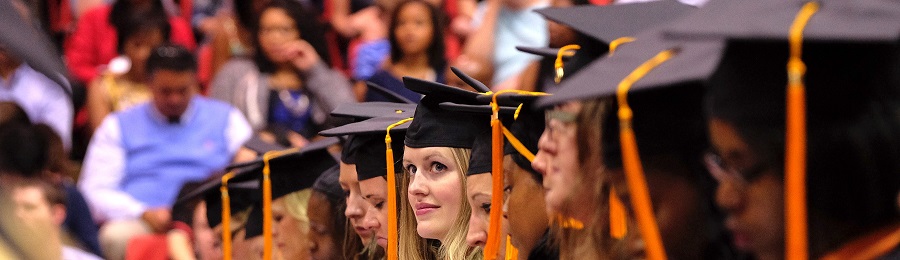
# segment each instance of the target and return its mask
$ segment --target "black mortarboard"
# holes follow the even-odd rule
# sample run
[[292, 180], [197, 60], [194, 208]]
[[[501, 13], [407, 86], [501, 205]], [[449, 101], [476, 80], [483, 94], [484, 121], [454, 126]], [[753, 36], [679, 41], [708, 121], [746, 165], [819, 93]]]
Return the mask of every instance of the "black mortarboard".
[[358, 121], [376, 117], [390, 117], [392, 116], [405, 118], [408, 117], [412, 117], [416, 107], [416, 104], [381, 102], [364, 102], [360, 103], [347, 103], [339, 105], [331, 113], [332, 116], [341, 117], [347, 117], [352, 118]]
[[471, 155], [469, 159], [469, 165], [467, 175], [468, 176], [487, 173], [491, 173], [492, 168], [492, 136], [489, 128], [485, 127], [482, 132], [477, 134], [472, 147]]
[[615, 95], [620, 82], [624, 79], [639, 66], [663, 51], [669, 49], [675, 50], [676, 54], [670, 59], [654, 68], [636, 82], [631, 88], [631, 93], [653, 88], [674, 86], [696, 82], [703, 82], [711, 76], [720, 57], [723, 44], [719, 41], [710, 40], [686, 43], [663, 39], [658, 32], [647, 32], [636, 37], [634, 42], [619, 47], [615, 54], [593, 63], [583, 70], [587, 72], [570, 77], [561, 86], [549, 96], [540, 97], [536, 104], [541, 107], [546, 107], [572, 100], [582, 100]]
[[443, 102], [450, 102], [466, 104], [478, 104], [476, 97], [480, 94], [438, 83], [404, 77], [404, 84], [410, 89], [426, 95], [416, 109], [413, 121], [408, 128], [405, 138], [405, 145], [413, 148], [436, 147], [450, 147], [471, 149], [476, 135], [483, 129], [489, 125], [489, 119], [487, 115], [479, 115], [450, 111], [440, 108], [439, 104]]
[[[222, 207], [223, 209], [222, 195], [220, 188], [222, 185], [222, 178], [217, 178], [203, 184], [185, 195], [177, 199], [175, 204], [184, 204], [196, 199], [203, 199], [206, 203], [206, 208], [208, 223], [210, 227], [214, 227], [220, 224], [222, 220]], [[259, 187], [259, 183], [257, 180], [247, 179], [249, 180], [237, 181], [228, 183], [228, 189], [230, 201], [230, 209], [231, 214], [235, 214], [246, 209], [261, 198]], [[238, 169], [237, 173], [243, 169]], [[245, 167], [244, 171], [248, 170]]]
[[345, 199], [343, 190], [340, 184], [339, 179], [340, 171], [339, 166], [336, 165], [322, 173], [312, 186], [312, 189], [326, 195], [330, 201], [342, 201]]
[[[311, 143], [298, 150], [279, 155], [269, 160], [269, 166], [273, 200], [290, 193], [312, 187], [315, 182], [323, 173], [337, 165], [335, 158], [328, 152], [327, 148], [337, 143], [337, 138], [329, 138]], [[263, 207], [254, 207], [251, 211], [247, 226], [247, 238], [262, 234], [263, 216]], [[262, 160], [254, 169], [246, 174], [262, 182], [264, 168]]]
[[18, 9], [13, 6], [12, 1], [0, 1], [0, 42], [10, 52], [16, 57], [21, 59], [31, 67], [41, 73], [61, 86], [65, 92], [71, 95], [71, 88], [67, 76], [67, 70], [60, 57], [57, 51], [50, 41], [35, 24], [25, 20], [17, 11]]
[[[387, 167], [385, 159], [385, 136], [388, 126], [397, 123], [406, 118], [390, 117], [379, 117], [345, 125], [320, 132], [322, 136], [352, 135], [351, 142], [355, 152], [355, 163], [357, 167], [358, 180], [362, 181], [373, 177], [386, 176], [386, 171]], [[403, 155], [403, 140], [406, 130], [409, 126], [411, 122], [406, 122], [391, 128], [391, 136], [393, 141], [391, 143], [395, 161], [395, 173], [402, 173], [402, 167], [398, 164]]]
[[613, 41], [622, 37], [632, 37], [645, 30], [666, 24], [687, 14], [698, 8], [675, 1], [657, 1], [601, 6], [587, 5], [559, 8], [546, 8], [535, 11], [551, 20], [558, 22], [600, 42], [608, 45]]

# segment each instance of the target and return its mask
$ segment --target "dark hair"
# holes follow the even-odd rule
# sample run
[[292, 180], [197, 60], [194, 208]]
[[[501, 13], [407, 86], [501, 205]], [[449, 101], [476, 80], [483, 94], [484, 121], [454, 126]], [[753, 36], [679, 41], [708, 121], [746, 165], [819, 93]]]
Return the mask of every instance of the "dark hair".
[[146, 69], [147, 75], [151, 75], [158, 70], [167, 70], [181, 72], [195, 72], [197, 68], [196, 62], [192, 53], [183, 47], [178, 45], [168, 43], [160, 46], [154, 49], [147, 60]]
[[21, 106], [14, 102], [10, 101], [0, 101], [0, 127], [6, 124], [23, 124], [30, 125], [31, 122], [27, 114]]
[[171, 31], [171, 27], [166, 16], [162, 17], [145, 12], [141, 12], [125, 17], [121, 24], [115, 26], [117, 37], [117, 52], [120, 54], [124, 54], [124, 48], [126, 43], [130, 38], [144, 34], [152, 33], [158, 31], [163, 36], [164, 42], [168, 41]]
[[17, 174], [26, 177], [39, 177], [47, 166], [48, 160], [48, 140], [33, 126], [25, 124], [15, 123], [3, 125], [0, 129], [0, 172], [5, 172]]
[[443, 21], [444, 17], [442, 12], [434, 6], [422, 0], [406, 0], [397, 4], [391, 16], [389, 31], [390, 53], [391, 62], [397, 63], [404, 55], [400, 49], [398, 42], [394, 33], [398, 25], [398, 18], [401, 11], [405, 7], [414, 4], [419, 4], [425, 6], [428, 11], [432, 21], [432, 26], [433, 34], [431, 39], [431, 43], [427, 51], [429, 65], [436, 71], [442, 71], [447, 66], [445, 41], [444, 36], [444, 25]]
[[108, 21], [117, 31], [121, 28], [127, 28], [135, 16], [159, 18], [165, 21], [168, 21], [168, 15], [163, 7], [162, 0], [152, 0], [152, 7], [148, 10], [138, 10], [130, 3], [134, 0], [117, 0], [112, 5]]
[[276, 65], [262, 53], [261, 46], [259, 42], [259, 19], [261, 19], [263, 13], [267, 10], [275, 8], [283, 10], [293, 20], [301, 39], [307, 41], [315, 50], [323, 62], [330, 66], [329, 53], [324, 40], [324, 30], [314, 14], [308, 12], [304, 6], [296, 1], [290, 0], [274, 0], [266, 5], [256, 17], [257, 19], [253, 25], [253, 38], [257, 53], [254, 58], [260, 72], [269, 73], [276, 71]]

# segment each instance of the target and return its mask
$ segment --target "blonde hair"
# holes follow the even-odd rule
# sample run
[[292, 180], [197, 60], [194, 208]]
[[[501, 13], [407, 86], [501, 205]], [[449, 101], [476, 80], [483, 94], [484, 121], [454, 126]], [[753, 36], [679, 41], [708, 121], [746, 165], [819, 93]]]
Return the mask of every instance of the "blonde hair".
[[399, 211], [398, 223], [399, 229], [399, 251], [400, 259], [420, 260], [441, 259], [455, 260], [480, 259], [481, 255], [467, 245], [465, 240], [471, 211], [466, 196], [466, 176], [471, 149], [462, 148], [446, 148], [451, 152], [452, 158], [456, 163], [461, 182], [460, 210], [457, 212], [457, 216], [453, 222], [449, 232], [442, 241], [422, 238], [417, 232], [417, 225], [413, 210], [409, 203], [407, 194], [409, 186], [410, 175], [407, 171], [398, 178], [399, 194], [400, 203], [398, 203]]
[[310, 197], [312, 193], [312, 189], [303, 189], [303, 190], [290, 193], [283, 197], [284, 204], [286, 213], [299, 222], [303, 223], [300, 227], [302, 232], [307, 232], [309, 228], [308, 207]]

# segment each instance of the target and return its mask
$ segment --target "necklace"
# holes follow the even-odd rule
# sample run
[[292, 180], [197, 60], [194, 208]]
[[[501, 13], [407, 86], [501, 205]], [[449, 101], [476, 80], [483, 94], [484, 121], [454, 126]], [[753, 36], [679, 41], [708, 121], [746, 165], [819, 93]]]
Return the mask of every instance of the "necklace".
[[301, 93], [299, 97], [294, 98], [290, 91], [282, 89], [278, 91], [278, 96], [282, 103], [292, 114], [296, 116], [300, 116], [304, 115], [307, 111], [309, 107], [310, 102], [308, 96]]

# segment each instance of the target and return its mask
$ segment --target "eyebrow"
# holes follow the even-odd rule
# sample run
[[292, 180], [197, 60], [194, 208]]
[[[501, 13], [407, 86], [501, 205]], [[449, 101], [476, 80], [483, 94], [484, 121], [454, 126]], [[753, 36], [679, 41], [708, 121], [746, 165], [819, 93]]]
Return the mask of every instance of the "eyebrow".
[[[365, 195], [364, 198], [369, 199], [384, 199], [383, 197], [378, 194], [367, 194], [369, 195]], [[373, 198], [374, 197], [376, 198]]]
[[483, 197], [487, 197], [485, 198], [489, 200], [493, 197], [491, 195], [484, 192], [477, 192], [473, 195], [472, 196], [473, 200], [476, 199]]

